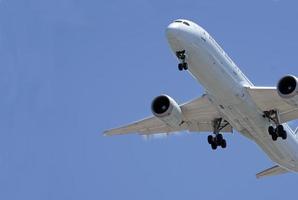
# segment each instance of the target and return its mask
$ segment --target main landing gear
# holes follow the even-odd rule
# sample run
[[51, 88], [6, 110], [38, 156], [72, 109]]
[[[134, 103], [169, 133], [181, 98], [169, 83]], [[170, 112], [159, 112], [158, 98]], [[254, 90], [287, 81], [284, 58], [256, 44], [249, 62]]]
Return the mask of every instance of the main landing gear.
[[272, 110], [268, 111], [264, 111], [263, 117], [266, 118], [267, 118], [275, 123], [275, 127], [271, 126], [268, 127], [268, 131], [269, 135], [271, 135], [273, 141], [276, 141], [278, 137], [280, 137], [284, 140], [287, 139], [287, 134], [282, 124], [280, 124], [279, 115], [278, 111], [276, 110]]
[[182, 71], [183, 69], [186, 70], [188, 69], [188, 65], [185, 60], [186, 59], [185, 50], [181, 50], [183, 51], [177, 51], [176, 54], [177, 58], [180, 60], [180, 64], [179, 62], [178, 67], [179, 71]]
[[220, 134], [220, 131], [228, 125], [230, 124], [226, 121], [224, 120], [223, 122], [222, 118], [218, 118], [213, 121], [213, 132], [215, 135], [216, 136], [209, 135], [207, 139], [208, 139], [208, 142], [211, 146], [213, 150], [217, 149], [218, 146], [221, 146], [222, 148], [226, 148], [227, 146], [226, 140], [224, 139], [222, 134]]

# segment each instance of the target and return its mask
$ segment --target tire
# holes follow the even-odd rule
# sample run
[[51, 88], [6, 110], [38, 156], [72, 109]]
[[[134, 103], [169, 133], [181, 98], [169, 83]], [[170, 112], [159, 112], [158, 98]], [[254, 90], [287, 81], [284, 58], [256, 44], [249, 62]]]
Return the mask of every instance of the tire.
[[213, 142], [211, 145], [212, 149], [215, 150], [217, 149], [217, 144]]
[[182, 63], [179, 63], [178, 66], [179, 71], [182, 71], [183, 69], [184, 68]]
[[223, 149], [227, 147], [227, 144], [225, 139], [223, 139], [221, 143], [221, 146]]
[[277, 140], [278, 136], [275, 134], [272, 135], [272, 140], [275, 141]]
[[275, 134], [275, 130], [273, 126], [269, 126], [268, 129], [268, 130], [269, 135], [273, 136], [271, 135]]
[[213, 136], [211, 135], [209, 135], [207, 139], [209, 144], [211, 145], [212, 144], [214, 140], [213, 141]]
[[276, 129], [276, 131], [279, 137], [280, 135], [281, 137], [282, 132], [283, 134], [284, 129], [283, 125], [278, 125]]
[[183, 66], [184, 70], [188, 70], [188, 64], [187, 63], [183, 63]]
[[222, 134], [218, 134], [216, 137], [216, 141], [218, 145], [219, 144], [220, 145], [224, 139], [223, 140], [223, 135]]

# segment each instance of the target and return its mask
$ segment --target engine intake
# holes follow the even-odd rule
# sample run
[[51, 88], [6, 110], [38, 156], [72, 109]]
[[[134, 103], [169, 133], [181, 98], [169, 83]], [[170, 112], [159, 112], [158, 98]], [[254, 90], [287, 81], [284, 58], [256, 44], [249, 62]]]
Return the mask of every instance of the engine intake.
[[280, 97], [284, 99], [289, 104], [294, 106], [298, 106], [298, 80], [295, 76], [291, 75], [288, 75], [280, 79], [277, 85], [277, 90]]
[[151, 105], [151, 109], [154, 116], [155, 116], [164, 122], [168, 125], [172, 127], [176, 127], [181, 125], [183, 121], [183, 117], [181, 109], [177, 102], [167, 95], [160, 95], [154, 99]]
[[170, 100], [167, 96], [163, 95], [157, 97], [153, 100], [152, 105], [152, 111], [157, 115], [163, 115], [167, 110], [168, 112], [168, 110], [170, 106]]
[[[297, 78], [294, 76], [289, 75], [284, 77], [278, 82], [278, 87], [277, 85], [278, 91], [280, 96], [288, 97], [288, 95], [292, 96], [292, 94], [295, 95], [297, 95]], [[295, 92], [296, 89], [296, 94]]]

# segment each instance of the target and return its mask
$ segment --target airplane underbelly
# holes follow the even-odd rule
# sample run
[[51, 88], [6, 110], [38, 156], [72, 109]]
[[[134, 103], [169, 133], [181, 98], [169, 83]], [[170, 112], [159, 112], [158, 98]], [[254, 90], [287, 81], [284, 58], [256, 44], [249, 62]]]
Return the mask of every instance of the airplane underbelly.
[[267, 130], [270, 124], [268, 120], [264, 119], [260, 113], [258, 113], [257, 108], [250, 104], [248, 100], [236, 105], [230, 106], [232, 107], [223, 113], [228, 118], [227, 121], [231, 120], [232, 124], [238, 124], [239, 129], [236, 128], [238, 132], [256, 142], [260, 147], [273, 161], [290, 170], [298, 171], [298, 164], [297, 162], [298, 158], [296, 152], [298, 152], [295, 135], [290, 130], [287, 125], [284, 125], [287, 132], [288, 136], [287, 140], [283, 140], [279, 138], [277, 141], [273, 141]]
[[234, 84], [233, 80], [232, 80], [230, 75], [224, 68], [218, 59], [214, 56], [208, 52], [201, 50], [194, 45], [190, 54], [191, 54], [188, 61], [189, 65], [189, 72], [198, 82], [204, 86], [209, 93], [216, 94], [220, 94], [220, 99], [228, 99], [233, 100], [232, 96], [235, 95], [235, 91], [239, 85]]
[[228, 121], [231, 120], [232, 124], [238, 124], [239, 129], [236, 128], [238, 132], [256, 142], [260, 147], [273, 161], [290, 170], [298, 171], [298, 164], [297, 162], [298, 158], [296, 152], [298, 152], [296, 140], [295, 135], [291, 131], [285, 123], [284, 127], [287, 132], [288, 136], [287, 140], [283, 140], [279, 138], [277, 141], [273, 141], [271, 137], [268, 133], [268, 129], [270, 122], [262, 117], [261, 113], [258, 113], [257, 107], [254, 107], [253, 102], [249, 103], [250, 99], [248, 99], [237, 105], [231, 105], [230, 109], [228, 109], [223, 113], [228, 119]]
[[216, 105], [226, 120], [241, 134], [256, 142], [261, 148], [273, 161], [286, 168], [293, 171], [298, 171], [298, 163], [297, 165], [298, 155], [294, 152], [298, 152], [295, 136], [290, 133], [289, 132], [287, 140], [281, 140], [273, 141], [267, 130], [270, 124], [270, 122], [262, 117], [262, 111], [260, 111], [247, 93], [243, 89], [243, 87], [239, 81], [235, 80], [232, 74], [228, 72], [219, 60], [215, 57], [207, 52], [193, 47], [190, 52], [189, 63], [189, 70], [192, 76], [200, 82], [205, 88], [211, 102]]

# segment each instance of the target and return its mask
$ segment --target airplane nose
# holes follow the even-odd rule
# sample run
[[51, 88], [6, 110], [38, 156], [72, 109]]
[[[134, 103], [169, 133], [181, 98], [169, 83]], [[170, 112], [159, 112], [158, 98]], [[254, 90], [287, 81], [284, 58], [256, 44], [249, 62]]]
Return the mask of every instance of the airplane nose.
[[171, 23], [171, 25], [170, 23], [166, 29], [166, 34], [169, 39], [173, 39], [177, 38], [177, 35], [178, 37], [180, 31], [179, 26], [179, 24], [177, 23]]

